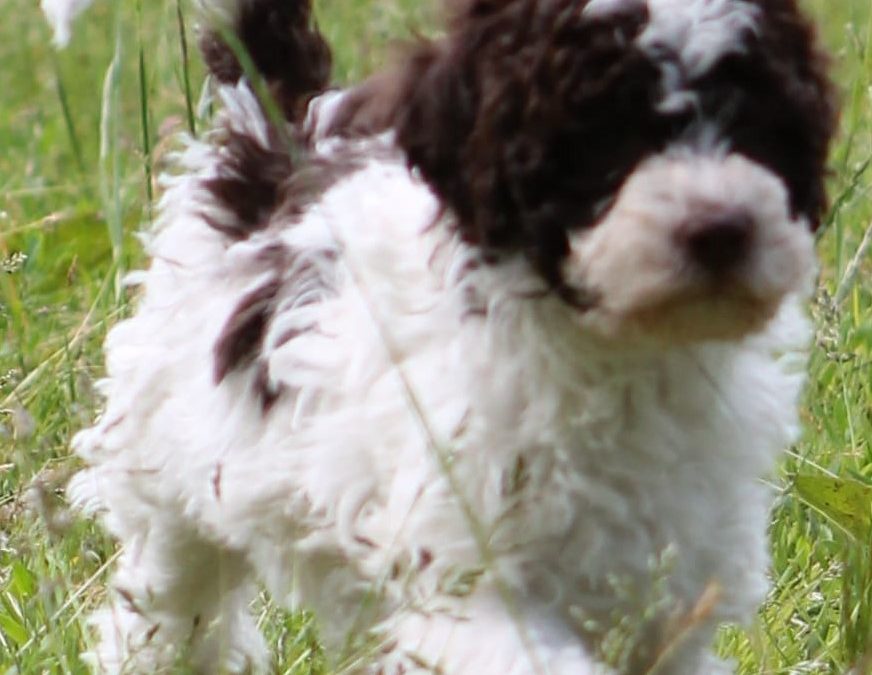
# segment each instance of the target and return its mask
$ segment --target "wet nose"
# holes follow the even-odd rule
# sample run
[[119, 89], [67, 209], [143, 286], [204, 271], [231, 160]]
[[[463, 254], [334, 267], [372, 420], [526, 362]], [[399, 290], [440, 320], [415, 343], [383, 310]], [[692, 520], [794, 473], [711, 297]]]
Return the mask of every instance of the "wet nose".
[[706, 271], [716, 275], [722, 275], [731, 271], [740, 265], [747, 257], [750, 251], [753, 225], [753, 218], [748, 214], [741, 211], [731, 213], [722, 213], [705, 219], [693, 226], [690, 232], [686, 234], [686, 245], [688, 253], [693, 262]]

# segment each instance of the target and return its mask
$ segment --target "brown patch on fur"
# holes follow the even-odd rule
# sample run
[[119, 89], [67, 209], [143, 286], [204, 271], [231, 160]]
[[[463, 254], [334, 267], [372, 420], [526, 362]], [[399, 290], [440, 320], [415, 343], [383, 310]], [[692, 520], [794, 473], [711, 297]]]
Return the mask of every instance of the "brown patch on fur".
[[222, 481], [223, 465], [219, 462], [216, 467], [212, 477], [212, 483], [213, 493], [217, 501], [221, 501], [222, 491]]
[[214, 348], [214, 381], [219, 384], [231, 372], [251, 361], [260, 349], [276, 297], [282, 286], [280, 279], [275, 278], [260, 287], [252, 291], [241, 300], [226, 323]]
[[418, 568], [420, 572], [428, 568], [432, 563], [435, 557], [432, 551], [428, 548], [422, 548], [419, 552], [419, 563]]
[[[254, 362], [252, 385], [255, 394], [260, 401], [262, 412], [267, 415], [286, 389], [282, 384], [276, 385], [270, 380], [268, 360], [259, 357], [263, 348], [263, 343], [282, 285], [281, 280], [277, 277], [244, 297], [233, 311], [214, 347], [214, 381], [219, 384], [230, 373]], [[216, 498], [220, 499], [221, 464], [219, 464], [212, 480]]]
[[[275, 98], [287, 119], [294, 121], [301, 119], [308, 99], [326, 88], [329, 82], [332, 63], [330, 50], [314, 23], [309, 0], [244, 0], [239, 3], [238, 15], [231, 29], [236, 33], [258, 70], [268, 83]], [[233, 84], [243, 76], [243, 70], [234, 53], [216, 31], [206, 31], [200, 39], [200, 47], [209, 70], [220, 82]]]
[[[276, 208], [282, 205], [284, 215], [299, 214], [340, 176], [352, 168], [309, 159], [299, 146], [293, 156], [286, 140], [272, 127], [266, 147], [249, 135], [226, 129], [215, 177], [204, 181], [204, 186], [224, 212], [221, 216], [205, 215], [210, 225], [234, 240], [246, 239], [253, 232], [266, 228]], [[269, 86], [287, 119], [296, 123], [303, 118], [308, 98], [326, 89], [330, 76], [331, 56], [325, 41], [314, 25], [311, 4], [308, 0], [240, 0], [234, 24], [228, 29], [235, 32]], [[216, 30], [209, 30], [202, 35], [200, 43], [204, 58], [212, 74], [222, 83], [234, 84], [244, 75], [237, 57]]]
[[374, 75], [347, 92], [327, 129], [327, 135], [336, 135], [348, 138], [363, 137], [378, 134], [392, 127], [402, 91], [403, 80], [401, 71], [394, 69]]
[[221, 214], [204, 213], [203, 217], [210, 226], [236, 241], [244, 240], [254, 233], [274, 225], [286, 227], [304, 213], [307, 207], [318, 200], [333, 184], [363, 167], [363, 157], [351, 151], [337, 153], [329, 158], [300, 156], [296, 165], [289, 152], [277, 138], [266, 149], [255, 138], [228, 130], [216, 168], [216, 176], [203, 181], [203, 186], [212, 196], [212, 202], [221, 208]]
[[115, 590], [124, 601], [127, 609], [131, 612], [140, 616], [145, 616], [141, 609], [140, 609], [132, 592], [122, 587], [116, 587]]
[[[214, 364], [214, 381], [218, 385], [232, 372], [245, 368], [253, 391], [260, 402], [263, 414], [268, 414], [279, 399], [287, 393], [293, 394], [285, 384], [272, 382], [269, 367], [269, 352], [286, 344], [307, 331], [317, 329], [314, 324], [299, 328], [288, 329], [268, 345], [264, 344], [271, 323], [282, 307], [298, 308], [321, 301], [320, 293], [331, 294], [332, 282], [320, 264], [278, 243], [263, 246], [257, 257], [267, 270], [273, 269], [273, 277], [244, 296], [230, 314], [213, 348]], [[334, 263], [339, 255], [333, 249], [308, 252], [324, 263]]]
[[273, 212], [280, 199], [279, 187], [293, 175], [293, 162], [288, 152], [278, 140], [266, 149], [255, 138], [228, 129], [220, 161], [216, 167], [217, 176], [204, 181], [203, 185], [212, 195], [215, 203], [221, 207], [226, 218], [204, 217], [211, 226], [232, 239], [239, 240], [247, 238], [251, 233], [266, 227]]
[[374, 549], [378, 548], [376, 544], [370, 539], [360, 535], [354, 535], [354, 541], [368, 548]]
[[294, 219], [303, 214], [307, 207], [318, 201], [327, 190], [340, 180], [362, 168], [364, 164], [363, 157], [351, 151], [345, 152], [338, 151], [329, 158], [319, 157], [312, 157], [278, 187], [278, 206], [276, 210], [276, 221]]
[[825, 184], [830, 143], [836, 131], [839, 119], [837, 97], [828, 76], [829, 60], [819, 47], [815, 28], [801, 13], [795, 0], [771, 0], [759, 4], [765, 17], [759, 22], [761, 30], [749, 36], [745, 53], [727, 56], [692, 86], [700, 91], [703, 114], [719, 121], [722, 135], [729, 141], [731, 149], [745, 155], [767, 167], [783, 179], [789, 190], [793, 215], [806, 215], [814, 230], [818, 227], [827, 207]]
[[155, 637], [159, 630], [162, 624], [156, 623], [149, 628], [145, 635], [145, 643], [147, 644], [151, 642]]
[[269, 366], [267, 361], [261, 361], [258, 365], [255, 372], [254, 385], [255, 391], [259, 398], [261, 403], [262, 412], [267, 415], [285, 391], [285, 387], [281, 384], [277, 386], [270, 381], [269, 374]]

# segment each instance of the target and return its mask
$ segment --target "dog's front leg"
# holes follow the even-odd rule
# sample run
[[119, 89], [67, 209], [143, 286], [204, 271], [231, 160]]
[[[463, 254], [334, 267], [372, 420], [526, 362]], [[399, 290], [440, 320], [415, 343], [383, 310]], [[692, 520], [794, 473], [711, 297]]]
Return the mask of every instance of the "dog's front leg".
[[97, 628], [100, 640], [95, 650], [86, 656], [95, 671], [108, 674], [121, 673], [136, 674], [174, 672], [179, 668], [190, 668], [197, 673], [235, 673], [264, 672], [267, 663], [265, 647], [247, 609], [256, 589], [248, 577], [247, 563], [239, 553], [221, 548], [203, 540], [187, 527], [155, 519], [146, 534], [127, 541], [112, 582], [113, 591], [111, 603], [92, 617], [91, 623]]

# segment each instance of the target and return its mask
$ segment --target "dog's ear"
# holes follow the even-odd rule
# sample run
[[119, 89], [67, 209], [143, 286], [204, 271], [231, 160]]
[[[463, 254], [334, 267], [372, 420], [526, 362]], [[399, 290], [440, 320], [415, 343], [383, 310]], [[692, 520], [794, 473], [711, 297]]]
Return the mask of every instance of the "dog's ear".
[[405, 150], [410, 164], [419, 169], [441, 199], [451, 205], [462, 221], [474, 218], [469, 188], [469, 177], [462, 157], [475, 124], [479, 104], [477, 86], [464, 54], [443, 43], [433, 43], [420, 46], [407, 64], [400, 87], [401, 91], [394, 114], [394, 124], [400, 146]]
[[[568, 251], [565, 227], [591, 223], [596, 206], [612, 194], [621, 179], [661, 132], [639, 135], [644, 139], [635, 145], [624, 138], [627, 128], [646, 130], [647, 114], [658, 83], [657, 70], [639, 51], [628, 47], [647, 21], [646, 7], [629, 4], [623, 11], [590, 20], [584, 16], [585, 2], [521, 0], [454, 0], [447, 37], [419, 47], [406, 66], [394, 117], [397, 141], [440, 199], [455, 212], [460, 235], [490, 255], [521, 251], [548, 282], [559, 285], [559, 263]], [[617, 114], [628, 120], [623, 126], [613, 123]], [[591, 151], [582, 156], [579, 147]]]
[[[782, 156], [770, 157], [773, 165], [791, 186], [794, 210], [806, 214], [814, 230], [818, 227], [828, 208], [826, 193], [827, 167], [831, 144], [838, 128], [840, 114], [838, 94], [830, 77], [830, 58], [823, 49], [816, 27], [803, 13], [796, 0], [768, 0], [759, 3], [765, 18], [751, 46], [774, 84], [771, 97], [760, 97], [762, 101], [771, 101], [768, 107], [762, 103], [755, 111], [757, 127], [763, 128], [760, 122], [768, 116], [772, 118], [771, 129], [782, 138], [796, 140], [780, 144], [786, 151]], [[764, 160], [771, 154], [770, 145], [763, 139], [750, 143], [747, 152], [753, 158], [756, 152]], [[797, 112], [789, 117], [782, 113], [786, 108]], [[804, 153], [795, 152], [797, 148], [807, 148]]]
[[838, 98], [829, 76], [829, 59], [823, 51], [814, 25], [802, 12], [796, 0], [753, 0], [757, 7], [755, 29], [746, 36], [742, 51], [729, 54], [717, 61], [692, 84], [698, 89], [702, 114], [718, 121], [719, 131], [729, 143], [732, 151], [740, 153], [769, 168], [781, 177], [789, 191], [791, 208], [794, 216], [804, 215], [813, 229], [818, 228], [827, 209], [826, 186], [829, 150], [838, 125]]
[[399, 145], [404, 149], [411, 165], [419, 170], [442, 201], [455, 211], [463, 238], [494, 252], [519, 244], [521, 237], [516, 224], [507, 220], [514, 210], [507, 192], [507, 178], [502, 170], [505, 136], [522, 137], [521, 123], [524, 91], [511, 91], [513, 85], [529, 75], [518, 71], [529, 69], [530, 64], [507, 57], [516, 48], [520, 50], [529, 38], [526, 34], [537, 10], [537, 0], [448, 0], [446, 8], [449, 15], [447, 35], [439, 40], [420, 43], [407, 61], [403, 73], [393, 121]]

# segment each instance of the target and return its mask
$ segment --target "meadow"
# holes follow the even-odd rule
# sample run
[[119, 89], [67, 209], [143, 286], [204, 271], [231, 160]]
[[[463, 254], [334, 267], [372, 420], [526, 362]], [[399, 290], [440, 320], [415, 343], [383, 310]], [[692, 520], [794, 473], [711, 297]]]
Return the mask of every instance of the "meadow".
[[[129, 312], [135, 300], [121, 282], [124, 273], [144, 263], [135, 234], [154, 217], [149, 203], [160, 190], [155, 180], [179, 132], [200, 133], [208, 123], [199, 103], [203, 80], [188, 3], [178, 0], [99, 0], [77, 23], [70, 47], [60, 52], [50, 46], [50, 34], [34, 0], [3, 0], [4, 19], [0, 24], [0, 675], [88, 672], [79, 657], [93, 640], [84, 618], [105, 597], [107, 572], [117, 551], [95, 525], [76, 518], [67, 510], [62, 486], [78, 465], [69, 450], [70, 437], [98, 414], [101, 403], [94, 386], [102, 370], [100, 346], [109, 328]], [[788, 453], [771, 482], [778, 499], [771, 526], [773, 590], [752, 626], [726, 626], [719, 635], [719, 652], [736, 660], [741, 674], [872, 674], [872, 227], [872, 4], [867, 0], [808, 0], [805, 4], [820, 23], [822, 38], [829, 48], [842, 102], [842, 131], [831, 158], [831, 209], [819, 239], [820, 288], [809, 309], [817, 327], [803, 412], [806, 434]], [[433, 26], [434, 3], [411, 0], [320, 0], [317, 4], [321, 26], [335, 50], [337, 82], [356, 80], [385, 61], [395, 39]], [[284, 612], [261, 599], [254, 608], [276, 654], [275, 672], [291, 675], [327, 675], [311, 616]]]

